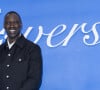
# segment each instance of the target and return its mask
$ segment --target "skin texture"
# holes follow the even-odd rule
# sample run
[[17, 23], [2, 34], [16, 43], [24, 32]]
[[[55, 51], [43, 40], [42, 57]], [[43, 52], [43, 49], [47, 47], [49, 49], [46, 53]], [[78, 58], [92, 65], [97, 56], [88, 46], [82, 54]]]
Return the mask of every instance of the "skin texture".
[[5, 18], [4, 25], [4, 27], [7, 33], [8, 37], [7, 39], [9, 40], [9, 43], [11, 43], [15, 41], [16, 41], [16, 40], [19, 36], [21, 31], [22, 25], [22, 24], [19, 17], [15, 14], [14, 13], [10, 13], [12, 14], [8, 14]]

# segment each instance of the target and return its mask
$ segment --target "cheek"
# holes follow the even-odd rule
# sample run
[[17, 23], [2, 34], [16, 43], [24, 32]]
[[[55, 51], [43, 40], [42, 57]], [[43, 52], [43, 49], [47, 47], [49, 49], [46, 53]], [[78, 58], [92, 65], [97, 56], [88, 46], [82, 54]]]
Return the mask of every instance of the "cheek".
[[22, 27], [19, 25], [17, 27], [20, 31]]
[[5, 29], [8, 29], [10, 27], [8, 26], [4, 26]]
[[13, 27], [20, 28], [20, 25], [16, 24], [17, 25], [13, 25], [15, 26]]

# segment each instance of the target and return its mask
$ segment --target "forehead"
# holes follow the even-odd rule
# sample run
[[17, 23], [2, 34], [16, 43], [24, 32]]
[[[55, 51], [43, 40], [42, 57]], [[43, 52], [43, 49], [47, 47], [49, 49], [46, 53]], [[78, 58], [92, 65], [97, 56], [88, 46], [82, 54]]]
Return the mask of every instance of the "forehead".
[[8, 20], [13, 21], [20, 21], [19, 17], [17, 17], [19, 16], [13, 13], [12, 14], [8, 14], [5, 18], [5, 21], [10, 21]]

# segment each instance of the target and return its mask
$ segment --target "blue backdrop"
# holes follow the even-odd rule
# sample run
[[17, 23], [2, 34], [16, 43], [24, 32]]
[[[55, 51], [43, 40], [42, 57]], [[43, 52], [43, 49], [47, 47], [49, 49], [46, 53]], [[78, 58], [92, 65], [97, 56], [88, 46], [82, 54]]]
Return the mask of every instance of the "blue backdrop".
[[43, 59], [43, 79], [42, 83], [41, 88], [40, 90], [100, 90], [100, 49], [100, 1], [98, 0], [8, 0], [2, 0], [4, 1], [0, 1], [0, 44], [1, 44], [5, 41], [6, 36], [5, 32], [3, 28], [3, 22], [4, 16], [7, 12], [12, 10], [16, 11], [21, 15], [23, 23], [23, 28], [22, 32], [25, 36], [25, 37], [34, 42], [40, 45], [41, 49], [42, 49]]

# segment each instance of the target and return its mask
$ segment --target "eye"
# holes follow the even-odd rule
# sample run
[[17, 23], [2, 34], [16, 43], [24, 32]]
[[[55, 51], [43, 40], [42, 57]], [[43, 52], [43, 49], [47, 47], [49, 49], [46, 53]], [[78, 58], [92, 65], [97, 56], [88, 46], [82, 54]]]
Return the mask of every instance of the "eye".
[[5, 22], [6, 25], [10, 25], [10, 22]]
[[21, 23], [18, 21], [14, 21], [12, 22], [5, 22], [6, 25], [17, 25]]
[[16, 21], [12, 23], [16, 24], [20, 24], [19, 23], [18, 21]]

